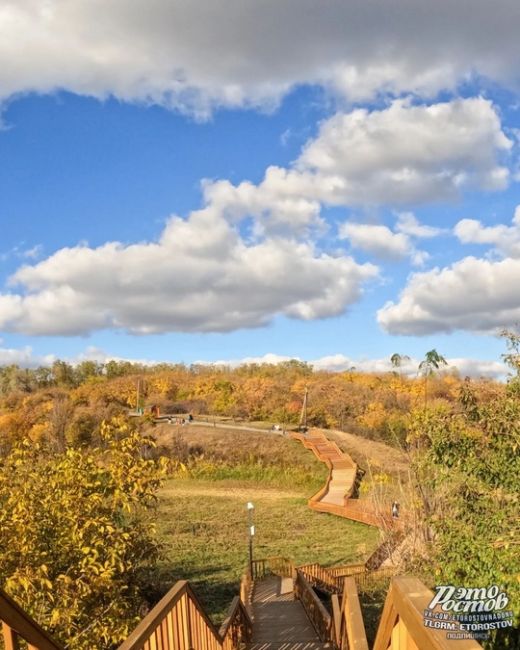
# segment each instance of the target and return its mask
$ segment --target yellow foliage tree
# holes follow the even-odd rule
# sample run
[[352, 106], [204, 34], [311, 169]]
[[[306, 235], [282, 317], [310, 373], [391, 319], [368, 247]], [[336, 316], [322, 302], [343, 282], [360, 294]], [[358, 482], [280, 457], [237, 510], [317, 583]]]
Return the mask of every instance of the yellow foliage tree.
[[155, 495], [164, 474], [164, 463], [144, 458], [143, 450], [153, 444], [120, 419], [102, 426], [103, 448], [95, 448], [88, 451], [71, 449], [60, 455], [45, 456], [38, 444], [26, 440], [16, 445], [0, 466], [0, 584], [27, 610], [71, 650], [109, 649], [125, 638], [137, 621], [140, 602], [139, 573], [154, 563], [158, 549], [148, 512], [155, 502]]

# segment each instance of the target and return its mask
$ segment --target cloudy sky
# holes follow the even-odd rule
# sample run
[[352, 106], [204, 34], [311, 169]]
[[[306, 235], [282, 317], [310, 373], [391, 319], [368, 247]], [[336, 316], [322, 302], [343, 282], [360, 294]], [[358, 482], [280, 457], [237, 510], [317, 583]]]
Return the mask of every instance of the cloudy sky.
[[394, 351], [419, 359], [434, 346], [464, 372], [498, 373], [502, 345], [495, 332], [520, 323], [520, 47], [520, 5], [517, 0], [438, 0], [434, 4], [412, 0], [223, 0], [217, 3], [189, 0], [0, 0], [0, 363], [35, 364], [54, 358], [108, 357], [176, 361], [301, 358], [329, 368], [360, 367], [383, 369]]

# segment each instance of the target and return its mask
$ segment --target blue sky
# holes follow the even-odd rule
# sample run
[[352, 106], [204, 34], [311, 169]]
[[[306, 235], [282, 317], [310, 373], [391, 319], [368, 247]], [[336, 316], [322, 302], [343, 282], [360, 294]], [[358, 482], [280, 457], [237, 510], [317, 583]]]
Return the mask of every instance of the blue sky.
[[[498, 375], [503, 347], [495, 332], [520, 323], [520, 208], [518, 149], [520, 118], [517, 36], [520, 18], [516, 2], [472, 2], [472, 11], [441, 1], [431, 17], [411, 8], [406, 1], [376, 4], [331, 2], [319, 13], [314, 2], [221, 2], [218, 10], [203, 3], [153, 1], [144, 15], [136, 3], [117, 1], [96, 14], [96, 2], [40, 3], [23, 0], [15, 5], [0, 1], [0, 104], [3, 128], [0, 132], [0, 363], [35, 365], [54, 359], [115, 358], [183, 362], [295, 357], [316, 362], [317, 367], [383, 369], [395, 351], [419, 359], [434, 346], [464, 373]], [[495, 29], [482, 35], [485, 22]]]

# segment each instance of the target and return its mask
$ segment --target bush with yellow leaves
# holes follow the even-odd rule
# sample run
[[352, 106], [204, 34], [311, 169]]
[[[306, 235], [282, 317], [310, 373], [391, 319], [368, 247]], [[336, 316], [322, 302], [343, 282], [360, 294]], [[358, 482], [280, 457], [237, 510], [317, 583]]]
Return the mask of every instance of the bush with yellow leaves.
[[68, 449], [61, 454], [47, 455], [38, 444], [27, 439], [17, 444], [0, 464], [0, 583], [15, 600], [70, 650], [109, 649], [126, 637], [136, 623], [142, 599], [140, 592], [140, 575], [154, 564], [159, 550], [150, 516], [164, 472], [164, 461], [149, 460], [146, 452], [153, 442], [136, 431], [123, 420], [119, 419], [102, 425], [101, 435], [102, 445], [88, 450]]

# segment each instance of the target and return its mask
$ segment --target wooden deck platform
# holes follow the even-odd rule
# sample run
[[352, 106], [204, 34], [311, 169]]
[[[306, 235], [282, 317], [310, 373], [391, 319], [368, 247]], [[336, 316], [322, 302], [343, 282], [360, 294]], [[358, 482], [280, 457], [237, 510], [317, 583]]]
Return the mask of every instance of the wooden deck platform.
[[323, 650], [331, 646], [320, 641], [303, 607], [299, 601], [294, 599], [292, 579], [275, 576], [270, 576], [256, 583], [252, 602], [253, 614], [253, 634], [252, 641], [247, 646], [247, 650]]

